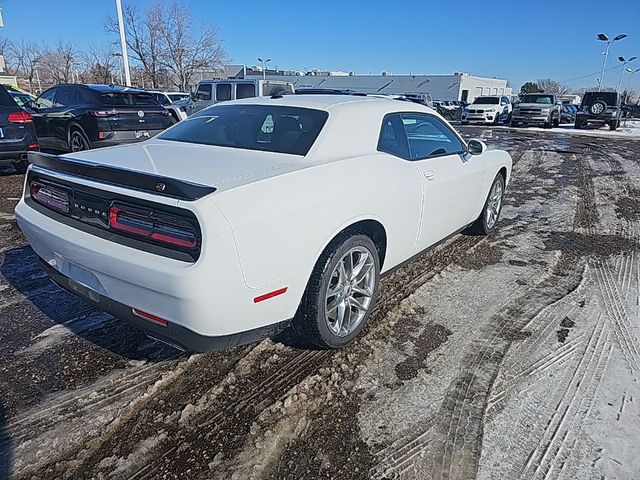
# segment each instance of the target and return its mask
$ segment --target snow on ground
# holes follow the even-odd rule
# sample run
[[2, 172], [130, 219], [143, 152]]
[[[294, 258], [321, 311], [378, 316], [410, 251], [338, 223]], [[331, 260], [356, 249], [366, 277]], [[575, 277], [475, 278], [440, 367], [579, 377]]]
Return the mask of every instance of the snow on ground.
[[[549, 132], [583, 136], [598, 137], [627, 138], [640, 138], [640, 120], [623, 120], [621, 126], [613, 132], [609, 127], [605, 126], [598, 128], [591, 126], [584, 129], [576, 130], [572, 124], [563, 124], [558, 127], [548, 129], [540, 127], [513, 127], [501, 125], [489, 127], [493, 129], [507, 129], [512, 130], [516, 129], [528, 132]], [[469, 125], [464, 127], [487, 129], [487, 126], [476, 125]]]

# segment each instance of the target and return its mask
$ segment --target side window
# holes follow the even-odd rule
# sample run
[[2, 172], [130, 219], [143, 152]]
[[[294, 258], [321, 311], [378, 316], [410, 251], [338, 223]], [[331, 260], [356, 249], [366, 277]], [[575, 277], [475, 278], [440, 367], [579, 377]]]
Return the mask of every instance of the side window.
[[464, 145], [451, 129], [434, 116], [417, 114], [402, 114], [402, 122], [407, 138], [409, 147], [410, 159], [414, 160], [437, 156], [460, 153], [465, 150]]
[[409, 158], [409, 150], [408, 148], [401, 117], [399, 114], [392, 114], [384, 117], [378, 142], [377, 150], [407, 159]]
[[42, 109], [51, 108], [55, 107], [54, 100], [56, 93], [56, 88], [45, 91], [36, 101], [36, 108]]
[[255, 87], [254, 83], [237, 83], [236, 86], [236, 99], [251, 98], [256, 96]]
[[57, 94], [55, 98], [55, 106], [74, 106], [79, 104], [79, 98], [78, 91], [73, 88], [66, 87], [58, 89]]
[[155, 100], [161, 105], [165, 106], [170, 104], [171, 103], [169, 99], [168, 99], [166, 95], [160, 93], [156, 93], [155, 95], [154, 93]]
[[212, 88], [211, 84], [200, 84], [196, 92], [195, 99], [198, 101], [211, 101], [212, 97]]
[[216, 102], [231, 100], [231, 84], [226, 83], [216, 84]]

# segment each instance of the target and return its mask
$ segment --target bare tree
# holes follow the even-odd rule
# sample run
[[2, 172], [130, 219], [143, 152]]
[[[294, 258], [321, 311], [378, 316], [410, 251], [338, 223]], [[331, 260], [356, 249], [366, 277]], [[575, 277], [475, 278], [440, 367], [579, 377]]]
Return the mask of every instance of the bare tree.
[[23, 40], [18, 43], [12, 43], [8, 45], [5, 59], [7, 66], [9, 72], [19, 77], [26, 79], [29, 86], [29, 90], [34, 90], [34, 80], [37, 80], [38, 85], [38, 90], [41, 90], [40, 79], [38, 69], [38, 63], [41, 59], [43, 52], [43, 48], [40, 44], [33, 42], [28, 42]]
[[227, 56], [219, 39], [217, 30], [212, 25], [202, 24], [198, 29], [194, 28], [192, 17], [188, 10], [182, 5], [174, 1], [165, 9], [160, 10], [161, 14], [162, 64], [172, 75], [170, 80], [180, 91], [186, 91], [195, 72], [204, 68], [213, 69], [222, 68], [227, 60]]
[[537, 86], [545, 93], [552, 94], [559, 96], [566, 95], [570, 93], [571, 89], [566, 85], [551, 79], [540, 79], [536, 81]]
[[76, 73], [78, 62], [80, 58], [79, 52], [74, 45], [69, 42], [65, 42], [59, 41], [55, 47], [46, 49], [41, 54], [37, 62], [40, 68], [40, 75], [44, 77], [51, 84], [70, 83], [76, 81]]
[[[191, 82], [195, 72], [204, 69], [221, 69], [227, 59], [216, 29], [211, 24], [194, 25], [192, 15], [186, 7], [176, 1], [168, 4], [163, 0], [157, 0], [142, 12], [136, 7], [129, 4], [124, 4], [123, 17], [127, 39], [127, 46], [131, 50], [135, 68], [136, 61], [142, 66], [144, 73], [142, 83], [155, 88], [172, 84], [182, 90], [186, 90]], [[118, 24], [116, 18], [109, 18], [106, 22], [106, 30], [118, 35]]]
[[[157, 1], [141, 13], [137, 7], [126, 3], [123, 9], [123, 17], [128, 48], [132, 51], [132, 60], [140, 62], [149, 81], [151, 87], [158, 87], [158, 72], [160, 65], [160, 57], [161, 53], [160, 38], [162, 7]], [[108, 18], [105, 25], [107, 31], [119, 35], [119, 31], [117, 18]]]
[[112, 52], [112, 48], [107, 45], [99, 45], [91, 44], [86, 52], [82, 53], [81, 57], [82, 59], [83, 69], [80, 75], [83, 82], [92, 83], [98, 83], [107, 84], [112, 83], [117, 75], [120, 58]]

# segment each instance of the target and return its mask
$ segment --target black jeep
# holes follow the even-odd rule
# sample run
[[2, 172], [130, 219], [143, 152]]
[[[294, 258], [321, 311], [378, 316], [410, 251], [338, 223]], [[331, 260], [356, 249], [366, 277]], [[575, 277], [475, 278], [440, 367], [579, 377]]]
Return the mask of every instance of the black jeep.
[[622, 116], [622, 112], [620, 95], [616, 92], [603, 92], [586, 92], [576, 116], [575, 123], [575, 128], [579, 129], [583, 128], [589, 124], [603, 125], [607, 123], [612, 131], [619, 127]]

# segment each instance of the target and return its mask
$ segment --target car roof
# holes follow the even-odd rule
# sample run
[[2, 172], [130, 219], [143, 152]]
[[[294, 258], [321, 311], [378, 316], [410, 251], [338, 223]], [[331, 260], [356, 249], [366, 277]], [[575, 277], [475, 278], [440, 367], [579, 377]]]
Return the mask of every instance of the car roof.
[[310, 94], [296, 94], [271, 97], [267, 96], [261, 97], [254, 97], [222, 103], [223, 104], [274, 104], [293, 107], [328, 110], [336, 106], [356, 103], [362, 105], [392, 106], [397, 107], [401, 101], [407, 109], [412, 108], [420, 107], [420, 105], [413, 102], [378, 96], [352, 95], [344, 95], [340, 94], [336, 95]]
[[102, 92], [119, 92], [142, 93], [149, 93], [145, 90], [139, 89], [139, 88], [116, 85], [92, 84], [64, 84], [62, 85], [75, 86], [82, 86], [87, 87], [95, 91]]

